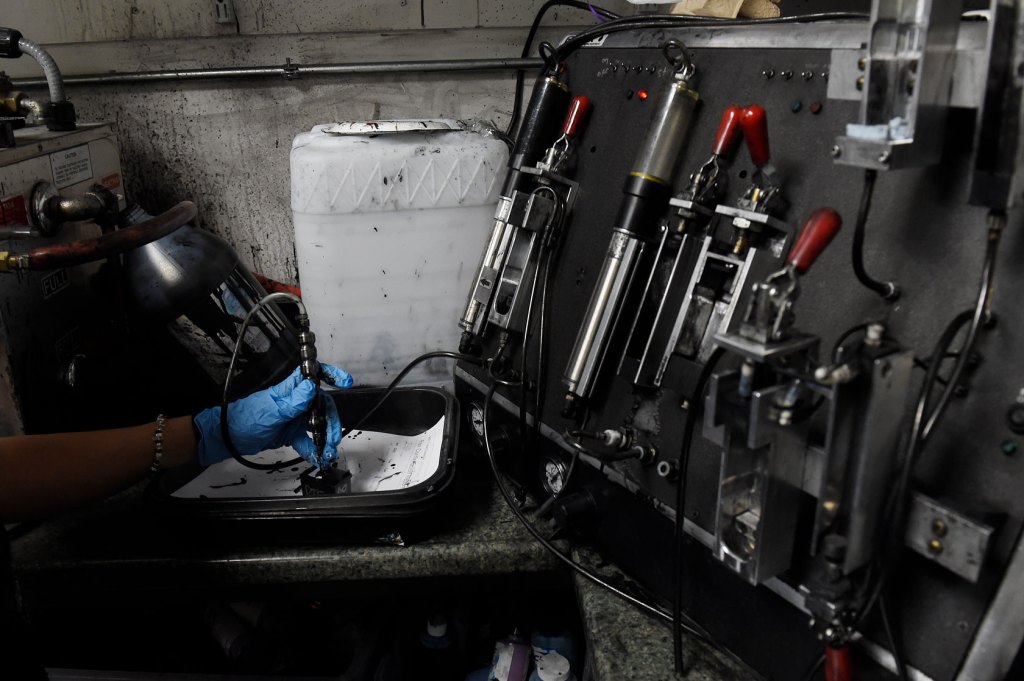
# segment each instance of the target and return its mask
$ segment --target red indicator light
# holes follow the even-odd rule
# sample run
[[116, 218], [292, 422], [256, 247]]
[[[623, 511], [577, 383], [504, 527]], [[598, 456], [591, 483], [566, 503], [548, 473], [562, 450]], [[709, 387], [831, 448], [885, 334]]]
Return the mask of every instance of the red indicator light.
[[642, 101], [646, 100], [649, 96], [648, 92], [645, 90], [639, 90], [637, 94], [638, 98]]

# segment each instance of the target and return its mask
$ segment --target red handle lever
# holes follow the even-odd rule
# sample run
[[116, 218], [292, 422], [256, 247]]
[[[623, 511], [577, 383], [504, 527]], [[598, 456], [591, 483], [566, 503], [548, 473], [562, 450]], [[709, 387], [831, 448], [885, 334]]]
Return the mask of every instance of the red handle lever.
[[788, 257], [788, 262], [799, 275], [807, 271], [839, 231], [842, 223], [840, 215], [834, 210], [830, 208], [821, 208], [814, 211], [804, 224]]
[[573, 137], [575, 136], [579, 127], [585, 119], [591, 108], [591, 101], [585, 96], [575, 96], [571, 102], [565, 122], [562, 130], [563, 134]]
[[712, 149], [712, 153], [717, 156], [723, 155], [733, 148], [740, 134], [740, 120], [743, 114], [743, 109], [738, 106], [730, 106], [724, 110], [717, 133], [716, 133]]
[[766, 113], [763, 107], [756, 105], [749, 105], [742, 110], [740, 123], [752, 162], [758, 167], [765, 165], [770, 159], [770, 154]]
[[839, 648], [835, 648], [826, 645], [825, 650], [825, 673], [826, 681], [852, 681], [852, 665], [850, 651], [848, 646], [843, 646]]

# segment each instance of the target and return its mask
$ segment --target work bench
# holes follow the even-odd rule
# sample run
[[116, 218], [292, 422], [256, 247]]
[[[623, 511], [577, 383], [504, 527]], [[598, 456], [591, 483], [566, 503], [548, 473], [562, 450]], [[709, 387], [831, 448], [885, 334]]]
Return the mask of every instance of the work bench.
[[[15, 534], [12, 544], [13, 567], [26, 608], [70, 602], [110, 605], [142, 598], [153, 601], [295, 591], [345, 593], [386, 585], [390, 589], [411, 583], [455, 582], [464, 589], [475, 580], [499, 580], [537, 584], [559, 582], [575, 586], [593, 677], [600, 680], [656, 681], [674, 679], [670, 629], [581, 578], [572, 579], [565, 568], [526, 532], [491, 485], [458, 496], [459, 514], [444, 513], [428, 536], [404, 545], [353, 545], [301, 542], [294, 537], [280, 543], [272, 542], [196, 540], [187, 526], [155, 518], [148, 509], [142, 485], [93, 506], [68, 513]], [[700, 643], [687, 641], [687, 656], [694, 668], [687, 677], [690, 681], [748, 678], [738, 665]]]

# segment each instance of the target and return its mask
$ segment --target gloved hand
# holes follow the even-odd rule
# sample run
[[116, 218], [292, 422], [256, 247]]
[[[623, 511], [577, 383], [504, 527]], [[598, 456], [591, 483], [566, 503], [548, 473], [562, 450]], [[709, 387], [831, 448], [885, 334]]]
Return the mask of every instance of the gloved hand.
[[[241, 455], [252, 455], [265, 450], [289, 445], [307, 461], [316, 464], [316, 448], [306, 429], [307, 414], [318, 389], [310, 379], [303, 379], [297, 367], [289, 377], [277, 385], [257, 392], [228, 404], [228, 423], [232, 442]], [[220, 422], [221, 407], [217, 406], [205, 410], [194, 416], [194, 422], [198, 436], [197, 449], [199, 463], [205, 467], [228, 458], [232, 455], [222, 437]], [[337, 447], [341, 439], [341, 423], [333, 399], [326, 399], [327, 435], [324, 457], [329, 461], [337, 460]], [[349, 388], [353, 383], [352, 377], [346, 371], [328, 364], [321, 364], [322, 371], [340, 388]]]

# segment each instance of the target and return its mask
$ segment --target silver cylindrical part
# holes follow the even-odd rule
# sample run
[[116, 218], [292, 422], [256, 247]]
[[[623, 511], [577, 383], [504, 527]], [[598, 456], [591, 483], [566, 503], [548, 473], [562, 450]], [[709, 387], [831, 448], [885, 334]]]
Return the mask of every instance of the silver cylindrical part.
[[568, 392], [583, 398], [588, 397], [604, 351], [604, 340], [613, 321], [624, 289], [629, 279], [633, 266], [642, 247], [639, 241], [617, 230], [613, 235], [592, 296], [570, 357], [564, 379]]
[[486, 318], [487, 306], [496, 285], [507, 237], [508, 225], [506, 221], [511, 207], [511, 199], [507, 197], [499, 197], [494, 223], [491, 234], [484, 250], [478, 272], [470, 291], [465, 310], [458, 324], [462, 329], [475, 335], [479, 334], [482, 320]]
[[674, 81], [671, 85], [664, 89], [657, 104], [653, 118], [641, 145], [639, 154], [634, 164], [632, 175], [645, 177], [666, 184], [670, 184], [699, 96], [695, 90], [691, 89], [686, 81]]

